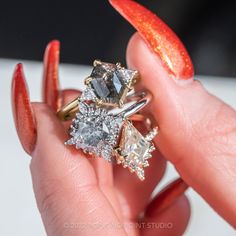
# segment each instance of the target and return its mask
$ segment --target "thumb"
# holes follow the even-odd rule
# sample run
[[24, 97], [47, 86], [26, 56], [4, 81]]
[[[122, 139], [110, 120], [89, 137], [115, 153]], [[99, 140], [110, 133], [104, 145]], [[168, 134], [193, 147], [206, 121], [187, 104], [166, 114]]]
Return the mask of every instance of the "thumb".
[[159, 135], [156, 141], [157, 145], [164, 156], [174, 164], [184, 181], [194, 188], [198, 192], [224, 217], [231, 223], [236, 225], [236, 207], [234, 203], [236, 198], [236, 189], [231, 186], [235, 186], [236, 178], [236, 161], [235, 157], [236, 153], [236, 112], [230, 107], [215, 97], [211, 95], [204, 89], [200, 83], [191, 79], [183, 80], [170, 77], [159, 58], [153, 53], [149, 49], [139, 35], [135, 34], [130, 41], [127, 51], [127, 60], [130, 67], [138, 69], [142, 77], [142, 85], [153, 93], [153, 100], [151, 104], [150, 111], [155, 118], [160, 129]]
[[206, 91], [199, 82], [193, 80], [193, 69], [191, 61], [185, 48], [178, 38], [168, 26], [159, 18], [141, 5], [131, 0], [110, 0], [110, 2], [115, 9], [136, 28], [139, 33], [134, 35], [130, 41], [127, 51], [127, 61], [130, 67], [134, 68], [139, 70], [142, 78], [142, 85], [152, 92], [154, 96], [150, 107], [150, 111], [155, 118], [159, 126], [160, 130], [159, 135], [156, 140], [158, 146], [163, 155], [174, 164], [184, 181], [191, 186], [205, 198], [215, 209], [220, 214], [233, 225], [236, 226], [236, 207], [235, 203], [236, 195], [236, 188], [234, 188], [236, 180], [236, 144], [236, 112], [230, 107]]

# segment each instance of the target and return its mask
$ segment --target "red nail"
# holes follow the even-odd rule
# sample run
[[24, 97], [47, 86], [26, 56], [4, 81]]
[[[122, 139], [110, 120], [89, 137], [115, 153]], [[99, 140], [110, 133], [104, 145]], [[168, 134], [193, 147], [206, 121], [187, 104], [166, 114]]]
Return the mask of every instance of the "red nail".
[[180, 178], [178, 178], [170, 184], [165, 187], [149, 204], [146, 209], [145, 215], [151, 217], [158, 214], [159, 213], [167, 208], [179, 197], [185, 192], [188, 187], [188, 185]]
[[110, 0], [110, 2], [115, 9], [128, 21], [131, 23], [150, 47], [161, 59], [169, 74], [174, 76], [178, 79], [188, 79], [193, 77], [194, 71], [192, 63], [190, 58], [184, 46], [180, 40], [172, 30], [159, 18], [154, 14], [139, 4], [131, 0]]
[[29, 98], [27, 86], [24, 76], [23, 72], [23, 68], [22, 64], [18, 64], [15, 69], [13, 76], [12, 85], [12, 107], [15, 124], [18, 135], [21, 143], [25, 151], [29, 154], [31, 154], [34, 149], [36, 141], [36, 128], [35, 121]]
[[55, 40], [49, 43], [46, 48], [44, 56], [44, 61], [43, 82], [43, 101], [51, 107], [55, 112], [60, 108], [61, 104], [61, 94], [58, 76], [59, 52], [60, 54], [60, 45], [59, 41]]

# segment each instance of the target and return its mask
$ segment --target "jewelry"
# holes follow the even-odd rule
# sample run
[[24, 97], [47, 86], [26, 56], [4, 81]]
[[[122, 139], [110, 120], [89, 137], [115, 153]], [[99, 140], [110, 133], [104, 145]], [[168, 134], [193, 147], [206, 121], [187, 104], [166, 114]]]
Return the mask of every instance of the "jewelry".
[[138, 80], [140, 76], [139, 75], [138, 71], [134, 70], [127, 69], [121, 66], [121, 64], [119, 63], [114, 64], [102, 62], [100, 60], [96, 60], [93, 62], [94, 67], [90, 76], [85, 79], [85, 84], [87, 87], [83, 93], [82, 92], [81, 100], [91, 100], [99, 105], [107, 105], [122, 108], [126, 97], [128, 93], [132, 90], [134, 85]]
[[[94, 67], [90, 76], [85, 79], [86, 88], [83, 92], [79, 92], [79, 96], [56, 113], [61, 120], [69, 120], [73, 118], [70, 128], [70, 139], [65, 142], [66, 145], [73, 145], [78, 149], [82, 149], [84, 152], [97, 157], [101, 157], [110, 162], [115, 160], [117, 164], [121, 164], [124, 168], [128, 167], [131, 172], [135, 172], [140, 179], [144, 181], [144, 168], [149, 165], [148, 160], [152, 156], [151, 152], [155, 150], [152, 140], [158, 133], [157, 127], [152, 129], [145, 137], [132, 125], [132, 120], [137, 121], [147, 121], [146, 117], [137, 113], [151, 101], [151, 96], [149, 92], [134, 93], [133, 86], [137, 81], [139, 77], [139, 72], [123, 68], [119, 63], [116, 64], [106, 63], [96, 60], [94, 60]], [[125, 102], [136, 101], [117, 113], [115, 108], [122, 108]]]
[[114, 64], [102, 62], [98, 60], [94, 60], [94, 67], [90, 76], [85, 79], [86, 89], [82, 92], [80, 96], [65, 106], [59, 111], [57, 112], [57, 116], [62, 120], [66, 121], [72, 119], [78, 111], [78, 103], [86, 101], [93, 102], [97, 105], [102, 106], [109, 106], [122, 108], [124, 104], [125, 99], [133, 96], [127, 96], [129, 92], [133, 90], [133, 85], [138, 82], [139, 76], [138, 71], [126, 69], [119, 64], [121, 63]]
[[74, 145], [78, 149], [82, 149], [86, 153], [93, 154], [98, 157], [102, 157], [108, 161], [112, 160], [113, 149], [117, 144], [120, 131], [123, 124], [125, 120], [133, 115], [149, 103], [151, 99], [151, 94], [143, 92], [140, 95], [141, 99], [124, 110], [117, 114], [109, 113], [109, 110], [102, 107], [98, 107], [95, 103], [88, 104], [84, 102], [79, 102], [79, 111], [76, 115], [76, 117], [72, 122], [70, 134], [71, 138], [64, 144], [70, 145]]
[[158, 128], [156, 127], [151, 130], [145, 137], [136, 129], [130, 121], [126, 120], [123, 126], [121, 137], [119, 145], [115, 150], [116, 159], [118, 164], [122, 164], [124, 168], [128, 167], [131, 172], [135, 172], [141, 181], [145, 179], [144, 172], [145, 167], [149, 166], [148, 159], [152, 157], [151, 153], [155, 150], [155, 145], [151, 142], [158, 133]]
[[[71, 102], [66, 105], [60, 109], [57, 113], [58, 118], [63, 121], [67, 121], [73, 119], [76, 115], [77, 112], [79, 112], [79, 104], [81, 103], [85, 103], [85, 101], [81, 100], [81, 99], [80, 95], [79, 97], [75, 99]], [[151, 98], [151, 94], [148, 92], [140, 92], [138, 93], [129, 95], [127, 98], [127, 102], [136, 101], [135, 105], [130, 106], [130, 108], [125, 112], [127, 113], [131, 112], [132, 114], [133, 115], [143, 107], [147, 105], [150, 102]], [[108, 110], [109, 110], [107, 107], [105, 108]], [[91, 103], [91, 101], [88, 102]]]

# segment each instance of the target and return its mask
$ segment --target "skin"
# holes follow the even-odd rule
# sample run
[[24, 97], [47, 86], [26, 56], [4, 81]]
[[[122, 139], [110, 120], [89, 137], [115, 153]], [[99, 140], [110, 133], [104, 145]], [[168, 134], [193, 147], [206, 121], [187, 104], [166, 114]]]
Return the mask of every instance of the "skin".
[[[43, 103], [30, 103], [25, 82], [22, 75], [22, 66], [18, 65], [14, 75], [12, 92], [13, 110], [18, 135], [25, 151], [33, 157], [30, 165], [34, 190], [39, 210], [48, 235], [172, 235], [182, 235], [187, 227], [190, 215], [190, 208], [188, 200], [184, 194], [188, 184], [196, 191], [232, 226], [236, 228], [236, 191], [234, 187], [236, 182], [236, 111], [217, 98], [208, 93], [199, 82], [193, 80], [193, 69], [189, 58], [182, 44], [174, 34], [159, 19], [144, 8], [129, 0], [111, 0], [112, 5], [139, 31], [130, 40], [127, 50], [127, 63], [130, 68], [137, 69], [140, 73], [142, 78], [140, 87], [147, 89], [153, 94], [153, 99], [150, 105], [142, 112], [152, 117], [154, 122], [159, 126], [159, 134], [154, 141], [158, 149], [150, 160], [150, 166], [145, 169], [146, 177], [145, 182], [140, 182], [135, 175], [131, 175], [127, 170], [119, 166], [114, 166], [99, 158], [88, 158], [81, 152], [63, 144], [68, 138], [67, 132], [69, 123], [61, 123], [55, 113], [61, 102], [65, 104], [79, 95], [77, 90], [68, 90], [61, 92], [58, 79], [59, 44], [56, 40], [47, 48], [45, 64]], [[155, 187], [160, 181], [165, 172], [166, 160], [170, 161], [176, 168], [183, 180], [178, 180], [171, 184], [155, 198], [151, 199], [151, 195]], [[164, 228], [157, 227], [160, 222], [171, 223], [169, 228]], [[145, 133], [144, 127], [140, 124], [136, 124], [139, 129]], [[155, 227], [148, 227], [148, 223], [156, 223]], [[142, 16], [142, 24], [139, 23]]]
[[166, 75], [166, 71], [161, 69], [161, 63], [150, 51], [139, 36], [135, 35], [132, 39], [128, 48], [127, 59], [130, 66], [138, 68], [146, 79], [142, 81], [146, 88], [152, 91], [154, 95], [154, 101], [151, 106], [151, 111], [161, 129], [160, 135], [157, 139], [157, 145], [164, 156], [173, 163], [185, 182], [192, 187], [209, 202], [212, 207], [229, 222], [235, 226], [236, 224], [236, 208], [234, 203], [236, 198], [236, 189], [231, 186], [235, 186], [236, 177], [235, 173], [236, 165], [236, 160], [234, 157], [236, 153], [235, 143], [236, 133], [236, 114], [235, 110], [215, 97], [208, 93], [198, 81], [189, 81], [165, 79]]
[[[164, 230], [154, 228], [150, 229], [146, 227], [140, 229], [129, 227], [111, 227], [107, 229], [104, 225], [119, 225], [123, 223], [137, 223], [139, 213], [144, 211], [149, 203], [151, 193], [160, 180], [165, 170], [165, 161], [161, 154], [156, 152], [151, 160], [150, 167], [146, 169], [147, 176], [145, 182], [140, 182], [135, 175], [131, 175], [126, 169], [111, 166], [102, 159], [93, 158], [85, 158], [81, 152], [63, 145], [63, 141], [67, 139], [66, 131], [68, 124], [63, 125], [56, 117], [54, 112], [46, 105], [38, 103], [32, 105], [36, 119], [37, 129], [37, 140], [35, 148], [32, 153], [31, 170], [35, 194], [39, 209], [48, 235], [88, 235], [94, 233], [98, 235], [112, 235], [139, 235], [140, 231], [144, 235], [180, 235], [184, 232], [189, 220], [190, 210], [187, 198], [183, 194], [179, 197], [168, 207], [162, 211], [140, 219], [141, 222], [173, 222], [173, 228]], [[236, 225], [236, 210], [234, 202], [236, 191], [232, 187], [236, 180], [235, 171], [236, 161], [233, 157], [236, 151], [233, 144], [235, 140], [236, 114], [234, 110], [215, 97], [207, 93], [200, 83], [196, 81], [186, 82], [169, 79], [167, 74], [160, 61], [146, 45], [139, 35], [135, 34], [130, 41], [127, 51], [127, 60], [130, 67], [138, 69], [142, 75], [142, 85], [151, 91], [154, 97], [151, 106], [147, 108], [145, 112], [151, 113], [160, 127], [160, 135], [156, 138], [155, 142], [164, 156], [175, 165], [181, 176], [185, 181], [207, 200], [210, 205], [223, 217], [234, 226]], [[76, 91], [65, 91], [63, 95], [65, 103], [77, 96]], [[86, 223], [87, 227], [64, 227], [67, 224]], [[105, 227], [91, 228], [96, 222]], [[51, 141], [53, 139], [53, 149]]]

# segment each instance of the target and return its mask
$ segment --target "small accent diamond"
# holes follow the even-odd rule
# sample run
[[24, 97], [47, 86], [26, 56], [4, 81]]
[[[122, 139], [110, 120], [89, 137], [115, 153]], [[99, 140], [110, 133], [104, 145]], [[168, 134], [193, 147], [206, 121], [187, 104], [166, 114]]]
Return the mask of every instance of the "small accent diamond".
[[82, 101], [95, 101], [96, 97], [96, 96], [93, 91], [90, 87], [87, 87], [82, 93], [80, 99]]
[[132, 82], [133, 78], [134, 78], [138, 76], [138, 72], [134, 70], [126, 69], [122, 68], [117, 71], [120, 77], [122, 77], [125, 83], [125, 84], [129, 86]]

